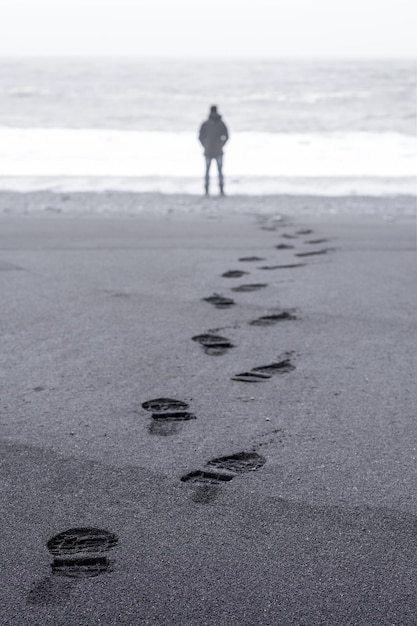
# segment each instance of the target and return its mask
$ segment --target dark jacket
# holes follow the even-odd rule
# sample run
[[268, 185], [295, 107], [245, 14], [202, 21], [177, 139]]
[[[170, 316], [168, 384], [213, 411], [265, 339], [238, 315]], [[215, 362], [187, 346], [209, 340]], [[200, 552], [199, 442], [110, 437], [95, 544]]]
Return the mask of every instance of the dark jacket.
[[216, 113], [210, 113], [209, 118], [201, 126], [199, 134], [199, 139], [205, 150], [205, 157], [214, 158], [222, 155], [223, 151], [222, 148], [227, 141], [229, 136], [228, 134], [228, 130], [220, 115]]

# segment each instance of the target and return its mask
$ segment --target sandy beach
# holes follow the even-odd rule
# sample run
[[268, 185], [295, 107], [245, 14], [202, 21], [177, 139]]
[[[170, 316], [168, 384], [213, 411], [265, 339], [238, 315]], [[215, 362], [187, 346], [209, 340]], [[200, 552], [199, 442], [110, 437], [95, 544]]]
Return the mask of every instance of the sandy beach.
[[417, 451], [416, 388], [417, 323], [415, 198], [228, 197], [224, 199], [125, 193], [4, 193], [0, 194], [1, 413], [0, 418], [2, 531], [0, 610], [2, 626], [414, 626], [416, 617], [417, 519], [416, 467]]

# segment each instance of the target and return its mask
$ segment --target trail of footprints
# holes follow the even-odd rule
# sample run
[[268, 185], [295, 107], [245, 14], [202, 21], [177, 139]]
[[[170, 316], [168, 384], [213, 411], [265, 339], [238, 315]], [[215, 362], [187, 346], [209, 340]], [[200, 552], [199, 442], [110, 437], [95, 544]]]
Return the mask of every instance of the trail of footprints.
[[[230, 481], [238, 475], [250, 471], [255, 471], [264, 465], [266, 459], [254, 451], [250, 451], [213, 459], [207, 462], [205, 466], [199, 469], [188, 473], [181, 478], [182, 482], [194, 484], [197, 488], [193, 496], [194, 501], [200, 503], [209, 502], [215, 498], [218, 486]], [[269, 380], [274, 376], [288, 374], [294, 370], [295, 366], [293, 362], [294, 351], [287, 351], [281, 355], [277, 361], [266, 365], [255, 366], [251, 370], [238, 373], [232, 377], [232, 381], [247, 383], [261, 383]], [[205, 354], [218, 356], [224, 354], [234, 346], [229, 339], [211, 331], [191, 337], [193, 341], [200, 344]], [[293, 321], [298, 319], [297, 309], [292, 308], [278, 310], [262, 316], [249, 322], [251, 326], [269, 326], [286, 321]], [[202, 299], [219, 309], [228, 309], [237, 304], [234, 300], [226, 296], [215, 293], [213, 295]], [[268, 283], [244, 283], [230, 288], [235, 293], [253, 292], [266, 288]], [[258, 270], [292, 269], [306, 266], [303, 262], [259, 266]], [[311, 235], [313, 231], [309, 229], [302, 229], [293, 234], [285, 233], [281, 236], [286, 239], [298, 240], [300, 236]], [[221, 276], [225, 278], [239, 278], [250, 273], [242, 270], [227, 270]], [[327, 253], [328, 249], [320, 249], [294, 253], [296, 257], [314, 256]], [[265, 261], [265, 257], [253, 256], [239, 257], [239, 262], [252, 263], [257, 263]], [[292, 244], [281, 243], [276, 245], [277, 250], [293, 250], [296, 246]], [[308, 245], [323, 244], [327, 239], [319, 238], [306, 241]], [[157, 401], [151, 401], [142, 405], [146, 410], [150, 410], [150, 404]], [[182, 407], [181, 401], [170, 401], [178, 403]]]
[[[218, 486], [230, 481], [238, 475], [250, 471], [255, 471], [264, 465], [267, 459], [252, 451], [216, 458], [208, 461], [203, 468], [190, 472], [182, 477], [180, 481], [194, 484], [197, 488], [193, 496], [194, 501], [200, 503], [208, 503], [216, 497]], [[232, 377], [232, 381], [247, 383], [261, 383], [269, 380], [274, 376], [287, 374], [295, 369], [292, 350], [281, 355], [280, 359], [267, 365], [254, 366], [251, 370], [241, 372]], [[218, 355], [225, 354], [233, 345], [229, 339], [215, 334], [206, 333], [192, 337], [192, 340], [200, 344], [207, 355]], [[286, 321], [298, 320], [297, 310], [293, 308], [277, 310], [249, 322], [253, 326], [269, 326]], [[300, 229], [293, 234], [284, 232], [281, 236], [285, 239], [295, 240], [294, 244], [281, 243], [276, 245], [277, 250], [294, 250], [296, 241], [301, 236], [310, 235], [314, 232], [310, 229]], [[203, 300], [220, 309], [230, 308], [236, 304], [234, 300], [226, 296], [215, 293]], [[267, 287], [268, 283], [257, 283], [253, 282], [235, 286], [230, 289], [236, 293], [253, 292]], [[267, 270], [290, 269], [304, 267], [307, 263], [301, 262], [257, 266], [257, 270]], [[328, 248], [295, 252], [295, 256], [299, 258], [327, 254]], [[228, 270], [221, 275], [225, 278], [239, 278], [250, 273], [242, 270]], [[239, 258], [240, 262], [258, 263], [266, 260], [265, 258], [253, 255]], [[327, 242], [323, 237], [304, 242], [310, 245], [321, 244]]]
[[[72, 585], [81, 579], [92, 578], [113, 571], [113, 563], [107, 554], [119, 544], [117, 535], [109, 531], [92, 527], [79, 527], [66, 530], [51, 538], [47, 543], [47, 548], [52, 557], [51, 574], [35, 584], [29, 593], [27, 600], [28, 604], [56, 604], [67, 600], [72, 590]], [[265, 457], [252, 450], [211, 459], [203, 466], [182, 476], [181, 482], [191, 484], [194, 488], [192, 498], [195, 503], [209, 503], [216, 498], [219, 487], [229, 482], [240, 475], [258, 470], [267, 462]], [[196, 415], [189, 411], [189, 404], [183, 400], [161, 397], [141, 403], [143, 410], [151, 414], [149, 429], [150, 434], [164, 436], [175, 435], [186, 422], [196, 419]], [[294, 370], [293, 352], [289, 351], [282, 354], [277, 361], [266, 365], [261, 365], [234, 375], [231, 380], [244, 383], [260, 383], [268, 381], [274, 376], [287, 374]], [[227, 338], [208, 332], [192, 337], [192, 340], [200, 345], [206, 354], [220, 356], [235, 346]], [[248, 322], [253, 326], [265, 326], [297, 319], [297, 310], [290, 308], [277, 311]], [[237, 303], [231, 298], [215, 293], [203, 299], [218, 309], [229, 309]], [[267, 287], [268, 283], [249, 283], [231, 287], [235, 293], [253, 292]], [[286, 263], [256, 268], [262, 270], [287, 269], [302, 267], [306, 263]], [[297, 258], [327, 254], [328, 248], [294, 253]], [[284, 239], [297, 240], [301, 236], [313, 234], [309, 228], [295, 233], [282, 233]], [[248, 271], [230, 270], [223, 273], [224, 278], [237, 278], [247, 275]], [[266, 260], [257, 256], [241, 257], [238, 261], [256, 263]], [[304, 242], [310, 245], [319, 245], [328, 241], [323, 238], [316, 238]], [[275, 246], [278, 250], [293, 250], [295, 245], [282, 243]], [[263, 226], [263, 230], [277, 230], [273, 227]], [[12, 269], [3, 265], [0, 269]]]

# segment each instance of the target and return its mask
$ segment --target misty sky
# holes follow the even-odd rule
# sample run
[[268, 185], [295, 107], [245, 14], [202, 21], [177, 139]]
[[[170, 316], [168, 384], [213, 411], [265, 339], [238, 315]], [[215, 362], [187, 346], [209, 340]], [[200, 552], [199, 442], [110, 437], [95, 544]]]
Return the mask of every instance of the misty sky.
[[19, 55], [118, 55], [154, 57], [221, 58], [331, 57], [414, 58], [416, 53], [414, 0], [148, 0], [2, 0], [0, 27], [0, 56]]

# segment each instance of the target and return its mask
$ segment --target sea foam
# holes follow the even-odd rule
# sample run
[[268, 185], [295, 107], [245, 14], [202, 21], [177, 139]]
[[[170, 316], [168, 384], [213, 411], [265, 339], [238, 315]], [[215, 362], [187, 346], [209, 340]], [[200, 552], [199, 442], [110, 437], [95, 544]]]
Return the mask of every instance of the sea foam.
[[[4, 128], [0, 130], [0, 188], [30, 188], [30, 180], [37, 187], [37, 177], [42, 177], [45, 185], [47, 180], [71, 181], [72, 189], [79, 180], [80, 190], [91, 188], [91, 179], [110, 178], [116, 187], [131, 188], [130, 184], [147, 191], [175, 190], [192, 192], [189, 181], [200, 181], [204, 167], [202, 149], [194, 133], [148, 132], [92, 129]], [[343, 191], [358, 192], [357, 184], [372, 181], [372, 187], [390, 188], [390, 192], [413, 192], [417, 158], [417, 150], [413, 137], [394, 132], [378, 133], [283, 134], [242, 132], [233, 134], [225, 149], [224, 169], [228, 182], [244, 190], [249, 184], [260, 192], [277, 191], [277, 183], [281, 190], [286, 181], [302, 180], [323, 189], [322, 181], [334, 189], [337, 180], [350, 181]], [[216, 178], [215, 163], [211, 177]]]

